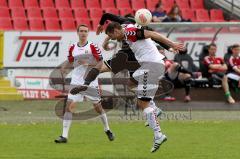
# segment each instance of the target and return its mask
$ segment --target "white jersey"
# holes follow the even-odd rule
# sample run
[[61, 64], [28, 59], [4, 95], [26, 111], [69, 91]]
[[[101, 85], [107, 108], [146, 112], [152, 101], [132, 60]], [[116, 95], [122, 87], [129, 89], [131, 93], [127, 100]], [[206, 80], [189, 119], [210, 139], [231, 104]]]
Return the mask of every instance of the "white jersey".
[[[71, 45], [69, 52], [68, 58], [69, 62], [73, 62], [74, 70], [73, 68], [71, 79], [71, 84], [74, 85], [80, 85], [84, 84], [84, 79], [90, 68], [91, 67], [82, 64], [83, 62], [86, 64], [95, 64], [99, 61], [102, 60], [102, 57], [100, 49], [96, 45], [91, 42], [88, 41], [84, 46], [79, 46], [77, 42]], [[97, 79], [90, 84], [90, 86], [97, 86], [98, 84]]]
[[146, 39], [138, 40], [137, 37], [137, 32], [135, 32], [139, 29], [137, 27], [131, 24], [124, 26], [125, 39], [129, 45], [132, 51], [133, 51], [138, 62], [150, 62], [163, 63], [163, 59], [166, 57], [159, 53], [159, 52], [154, 43], [150, 38]]

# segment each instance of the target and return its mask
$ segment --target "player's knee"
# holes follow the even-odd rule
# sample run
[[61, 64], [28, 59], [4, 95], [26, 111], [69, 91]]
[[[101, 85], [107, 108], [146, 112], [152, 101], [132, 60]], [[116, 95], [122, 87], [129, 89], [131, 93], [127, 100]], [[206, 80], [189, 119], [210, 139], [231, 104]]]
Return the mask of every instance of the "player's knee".
[[97, 102], [99, 103], [94, 103], [93, 105], [96, 112], [100, 114], [104, 111], [102, 107], [101, 102]]

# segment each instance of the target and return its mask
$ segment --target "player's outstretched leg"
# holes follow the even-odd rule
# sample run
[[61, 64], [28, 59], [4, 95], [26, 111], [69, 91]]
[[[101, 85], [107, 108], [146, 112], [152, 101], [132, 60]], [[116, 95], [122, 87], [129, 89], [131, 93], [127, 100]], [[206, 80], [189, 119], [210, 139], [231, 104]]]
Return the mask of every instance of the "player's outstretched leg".
[[[158, 108], [153, 100], [151, 100], [149, 104], [150, 107], [153, 108], [154, 112], [155, 113], [158, 118], [163, 112], [160, 108]], [[145, 125], [146, 127], [150, 125], [149, 124], [148, 122], [145, 122]]]
[[70, 102], [68, 101], [66, 109], [66, 112], [64, 113], [63, 120], [63, 126], [62, 135], [58, 138], [53, 141], [56, 143], [67, 143], [67, 141], [69, 130], [71, 126], [72, 120], [72, 113], [70, 109], [75, 106], [75, 103], [71, 101]]
[[103, 108], [102, 107], [101, 102], [97, 102], [99, 103], [93, 104], [94, 105], [94, 109], [95, 109], [98, 114], [99, 112], [100, 117], [104, 127], [104, 131], [106, 134], [109, 140], [109, 141], [113, 141], [115, 138], [114, 134], [112, 132], [109, 127], [107, 116]]

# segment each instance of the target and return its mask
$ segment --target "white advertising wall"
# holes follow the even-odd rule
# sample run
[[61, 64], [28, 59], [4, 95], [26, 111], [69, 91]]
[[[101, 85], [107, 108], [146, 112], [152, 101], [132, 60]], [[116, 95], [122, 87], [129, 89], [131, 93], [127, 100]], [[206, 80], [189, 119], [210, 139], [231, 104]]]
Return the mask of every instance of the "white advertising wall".
[[[8, 77], [11, 81], [12, 85], [17, 87], [19, 91], [23, 94], [25, 98], [36, 99], [52, 99], [56, 93], [49, 85], [48, 78], [53, 68], [65, 61], [68, 54], [68, 49], [71, 44], [78, 40], [76, 32], [4, 32], [4, 67], [8, 69]], [[180, 41], [185, 43], [192, 58], [197, 61], [201, 52], [202, 46], [210, 43], [214, 33], [201, 33], [175, 33], [170, 36], [170, 39]], [[235, 43], [240, 43], [240, 34], [238, 33], [233, 34], [229, 33], [220, 33], [217, 37], [215, 42], [218, 48], [217, 55], [223, 57], [227, 49], [226, 47]], [[89, 40], [97, 44], [102, 50], [104, 59], [109, 59], [116, 50], [109, 52], [103, 51], [101, 46], [106, 34], [103, 34], [96, 36], [95, 32], [90, 32], [89, 36]], [[175, 54], [170, 53], [165, 53], [171, 60]], [[106, 77], [106, 73], [102, 76]], [[108, 78], [109, 74], [107, 74]]]

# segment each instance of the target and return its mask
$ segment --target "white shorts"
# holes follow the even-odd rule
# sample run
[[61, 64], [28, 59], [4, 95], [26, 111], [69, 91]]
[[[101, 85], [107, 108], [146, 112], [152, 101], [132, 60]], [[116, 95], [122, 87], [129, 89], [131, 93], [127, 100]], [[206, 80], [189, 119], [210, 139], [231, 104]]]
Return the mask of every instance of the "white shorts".
[[141, 62], [141, 67], [137, 70], [135, 71], [133, 75], [134, 79], [138, 81], [137, 93], [137, 97], [140, 98], [149, 98], [153, 99], [158, 89], [159, 83], [160, 78], [164, 75], [165, 69], [165, 67], [163, 63], [151, 63], [143, 62], [142, 64]]
[[238, 75], [234, 73], [228, 73], [227, 76], [228, 78], [238, 81], [240, 81], [240, 75]]

